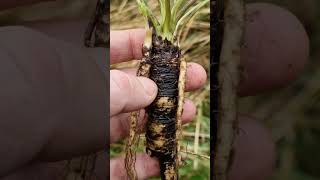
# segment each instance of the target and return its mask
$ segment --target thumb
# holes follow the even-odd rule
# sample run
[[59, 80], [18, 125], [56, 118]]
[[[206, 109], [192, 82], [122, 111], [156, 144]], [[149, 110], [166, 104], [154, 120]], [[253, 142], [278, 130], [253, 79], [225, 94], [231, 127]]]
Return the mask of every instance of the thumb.
[[152, 103], [156, 96], [157, 92], [157, 87], [155, 83], [151, 80], [147, 78], [143, 77], [139, 77], [133, 76], [118, 70], [111, 70], [110, 73], [110, 116], [116, 115], [116, 114], [120, 113], [133, 111], [141, 109], [147, 106]]

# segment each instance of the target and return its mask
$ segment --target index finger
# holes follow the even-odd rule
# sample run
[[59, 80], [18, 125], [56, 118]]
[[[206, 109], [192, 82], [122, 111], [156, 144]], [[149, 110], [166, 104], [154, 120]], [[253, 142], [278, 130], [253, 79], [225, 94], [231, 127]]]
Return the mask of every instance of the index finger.
[[141, 59], [142, 55], [141, 49], [142, 49], [145, 34], [145, 30], [143, 29], [129, 29], [131, 30], [111, 31], [110, 34], [110, 62], [111, 64], [123, 62], [131, 60], [136, 60]]

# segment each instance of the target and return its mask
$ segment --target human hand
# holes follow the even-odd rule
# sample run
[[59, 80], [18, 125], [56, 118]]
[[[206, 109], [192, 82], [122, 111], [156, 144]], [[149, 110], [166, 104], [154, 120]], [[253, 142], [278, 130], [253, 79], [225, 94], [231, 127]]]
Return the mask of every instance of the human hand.
[[[76, 41], [82, 41], [82, 36], [88, 22], [84, 20], [80, 28], [71, 27], [68, 31], [56, 31], [57, 39], [52, 37], [38, 31], [21, 26], [1, 26], [0, 31], [1, 45], [0, 52], [0, 70], [1, 74], [0, 83], [1, 108], [0, 117], [0, 130], [3, 134], [0, 138], [1, 152], [0, 179], [61, 179], [65, 165], [64, 161], [56, 163], [47, 163], [53, 161], [60, 161], [103, 150], [106, 146], [107, 139], [106, 134], [107, 121], [105, 120], [107, 101], [106, 80], [101, 69], [107, 58], [106, 49], [101, 50], [91, 50], [80, 47], [83, 43], [77, 45], [67, 42], [69, 40], [58, 35], [71, 33]], [[30, 4], [44, 0], [27, 0], [17, 1], [5, 0], [0, 2], [0, 9]], [[41, 22], [46, 26], [51, 23]], [[105, 175], [106, 164], [102, 175]], [[59, 22], [57, 26], [59, 30]]]
[[[241, 62], [245, 70], [245, 77], [241, 83], [238, 92], [240, 97], [256, 95], [260, 93], [276, 89], [285, 86], [297, 76], [302, 70], [307, 60], [309, 51], [308, 38], [303, 27], [297, 19], [290, 13], [285, 10], [273, 5], [257, 3], [247, 5], [248, 18], [244, 44]], [[270, 132], [259, 123], [256, 119], [249, 116], [239, 116], [239, 127], [243, 133], [239, 133], [235, 140], [235, 150], [234, 159], [229, 176], [231, 180], [249, 180], [247, 179], [262, 180], [267, 178], [272, 174], [275, 158], [275, 150], [273, 141], [272, 141]], [[152, 161], [151, 158], [145, 155], [139, 155], [137, 161], [137, 171], [142, 180], [143, 179], [157, 174], [159, 169], [156, 161]], [[123, 158], [111, 159], [111, 177], [125, 177], [126, 173], [123, 163]], [[119, 55], [113, 53], [111, 48], [111, 57], [116, 57]], [[299, 46], [294, 45], [299, 44]]]
[[[286, 86], [297, 77], [302, 70], [308, 59], [309, 51], [309, 40], [304, 28], [297, 18], [288, 11], [271, 4], [261, 3], [255, 3], [246, 5], [247, 11], [247, 16], [246, 29], [243, 48], [241, 54], [241, 64], [244, 70], [244, 77], [241, 82], [239, 88], [239, 97], [254, 96], [260, 93], [278, 89]], [[258, 122], [258, 120], [251, 115], [239, 115], [239, 132], [235, 140], [233, 162], [229, 174], [230, 180], [264, 180], [269, 178], [272, 174], [273, 168], [275, 164], [275, 147], [269, 131]]]
[[[129, 112], [142, 109], [152, 103], [157, 93], [157, 88], [154, 82], [147, 78], [135, 76], [136, 69], [126, 69], [122, 70], [110, 70], [110, 142], [113, 143], [127, 136], [129, 132]], [[132, 29], [134, 30], [118, 31], [111, 31], [110, 38], [110, 63], [112, 64], [134, 59], [141, 59], [142, 56], [141, 51], [145, 31], [142, 29]], [[157, 161], [145, 154], [137, 154], [136, 168], [139, 179], [144, 179], [158, 175], [159, 169]], [[206, 81], [206, 73], [202, 66], [195, 63], [188, 63], [186, 87], [186, 91], [190, 91], [198, 89], [203, 86]], [[110, 175], [111, 179], [126, 179], [126, 174], [123, 157], [118, 157], [110, 160]], [[189, 100], [185, 100], [184, 109], [182, 116], [182, 122], [186, 123], [191, 121], [195, 115], [196, 111], [196, 106]], [[139, 121], [140, 127], [144, 127], [145, 121], [145, 114], [143, 111]]]
[[[246, 76], [240, 87], [239, 96], [243, 96], [256, 95], [261, 92], [272, 90], [288, 85], [294, 78], [298, 76], [307, 60], [308, 54], [308, 38], [303, 28], [297, 19], [285, 10], [266, 4], [249, 4], [249, 21], [247, 24], [247, 30], [245, 38], [245, 46], [243, 50], [242, 64], [246, 70]], [[273, 142], [270, 133], [257, 122], [255, 118], [245, 116], [241, 116], [239, 121], [241, 132], [236, 139], [235, 144], [235, 154], [233, 164], [231, 168], [230, 177], [231, 180], [263, 180], [270, 176], [275, 159], [275, 151]], [[81, 29], [86, 27], [86, 21], [80, 26], [75, 23], [66, 22], [64, 23], [41, 23], [30, 26], [46, 33], [51, 36], [75, 43], [82, 44]], [[155, 161], [144, 155], [138, 155], [141, 162], [139, 168], [137, 168], [139, 174], [143, 177], [149, 177], [157, 174], [158, 165]], [[37, 163], [35, 168], [28, 167], [20, 169], [20, 179], [28, 176], [33, 177], [40, 172], [45, 172], [46, 177], [51, 174], [50, 178], [60, 172], [48, 173], [48, 168], [43, 165], [44, 168], [37, 168]], [[126, 173], [123, 168], [116, 169], [122, 166], [123, 159], [119, 158], [112, 160], [115, 175], [122, 175]], [[124, 132], [119, 135], [114, 137], [115, 141], [126, 136]], [[105, 161], [101, 161], [102, 173], [105, 173]], [[144, 166], [143, 161], [150, 161], [149, 166]], [[21, 45], [26, 51], [31, 47]], [[47, 87], [57, 87], [49, 83]], [[187, 118], [184, 122], [188, 122], [191, 120]], [[142, 42], [135, 42], [141, 46]], [[143, 36], [143, 32], [139, 35]], [[44, 46], [39, 48], [47, 48]], [[79, 58], [75, 58], [78, 62]]]

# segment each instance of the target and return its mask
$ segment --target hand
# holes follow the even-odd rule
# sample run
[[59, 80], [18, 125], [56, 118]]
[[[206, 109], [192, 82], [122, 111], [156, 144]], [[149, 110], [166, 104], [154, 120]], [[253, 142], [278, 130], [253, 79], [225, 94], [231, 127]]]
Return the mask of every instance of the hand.
[[[0, 105], [0, 130], [1, 134], [0, 139], [0, 159], [0, 179], [60, 179], [65, 170], [65, 162], [49, 163], [53, 161], [66, 160], [77, 156], [104, 150], [107, 145], [106, 129], [107, 123], [105, 116], [107, 112], [107, 97], [106, 80], [102, 71], [99, 67], [106, 63], [107, 54], [105, 49], [83, 49], [83, 32], [87, 26], [87, 21], [81, 22], [43, 22], [35, 24], [24, 24], [33, 28], [18, 26], [4, 26], [0, 28], [0, 75], [0, 94], [1, 98]], [[0, 8], [12, 7], [46, 0], [25, 0], [17, 1], [5, 0], [0, 2]], [[103, 170], [98, 177], [106, 180], [106, 160], [101, 163], [102, 155], [97, 164], [100, 164], [96, 171], [98, 175], [102, 166]]]
[[[296, 17], [289, 12], [272, 4], [260, 3], [247, 4], [247, 18], [244, 47], [242, 51], [241, 63], [244, 68], [244, 78], [240, 85], [239, 96], [241, 97], [258, 95], [260, 93], [278, 89], [286, 86], [297, 77], [302, 70], [308, 59], [309, 53], [309, 39], [303, 27]], [[240, 130], [235, 140], [234, 160], [230, 173], [230, 180], [267, 180], [272, 174], [273, 168], [275, 165], [275, 146], [269, 131], [258, 122], [258, 120], [250, 115], [240, 115], [239, 120]]]
[[[247, 5], [248, 16], [247, 29], [245, 36], [245, 46], [242, 51], [242, 57], [241, 62], [245, 70], [245, 77], [240, 85], [239, 94], [240, 97], [256, 95], [260, 93], [276, 89], [285, 86], [297, 76], [302, 70], [307, 60], [309, 51], [308, 42], [308, 38], [303, 27], [300, 23], [292, 14], [281, 8], [268, 4], [257, 3]], [[247, 179], [262, 180], [267, 179], [272, 173], [275, 161], [275, 148], [269, 131], [265, 128], [254, 118], [247, 115], [239, 116], [239, 127], [241, 131], [235, 139], [235, 154], [230, 173], [230, 180], [249, 180]], [[146, 155], [138, 155], [137, 162], [137, 172], [140, 178], [144, 179], [158, 174], [158, 163]], [[111, 177], [125, 177], [126, 173], [123, 163], [123, 158], [111, 159]], [[123, 58], [112, 49], [121, 49], [120, 42], [119, 47], [111, 47], [111, 58], [116, 60], [121, 59], [129, 59], [128, 56]], [[142, 38], [137, 38], [133, 40], [133, 47], [142, 44]], [[133, 50], [131, 54], [138, 54], [140, 50], [137, 47], [137, 51]], [[300, 46], [293, 46], [298, 43]], [[112, 35], [111, 38], [116, 37]]]
[[[294, 78], [298, 76], [307, 60], [309, 51], [308, 38], [303, 28], [298, 20], [290, 13], [280, 8], [266, 4], [248, 4], [249, 18], [245, 40], [246, 47], [243, 49], [242, 64], [247, 71], [245, 78], [240, 87], [239, 96], [256, 95], [261, 92], [272, 90], [288, 85]], [[236, 139], [235, 146], [235, 153], [234, 162], [231, 169], [230, 176], [230, 180], [246, 180], [250, 179], [259, 180], [267, 179], [271, 174], [275, 159], [275, 152], [274, 145], [269, 131], [258, 123], [254, 117], [243, 116], [239, 119], [241, 132]], [[36, 36], [28, 30], [26, 35], [25, 29], [17, 28], [9, 28], [7, 32], [5, 28], [1, 28], [0, 36], [2, 45], [8, 49], [7, 44], [12, 44], [12, 48], [9, 48], [10, 52], [19, 54], [28, 52], [33, 48], [25, 42], [36, 42], [37, 48], [43, 50], [43, 54], [33, 53], [43, 58], [31, 58], [30, 54], [26, 54], [22, 57], [27, 61], [26, 65], [34, 64], [39, 65], [44, 62], [49, 62], [36, 67], [39, 74], [44, 71], [43, 67], [50, 67], [50, 72], [46, 71], [46, 73], [51, 73], [58, 76], [52, 76], [53, 79], [57, 78], [54, 84], [47, 83], [47, 91], [59, 87], [59, 78], [62, 78], [60, 71], [55, 72], [53, 67], [59, 67], [60, 63], [54, 64], [54, 62], [61, 62], [61, 58], [72, 61], [78, 62], [86, 59], [87, 53], [82, 53], [82, 50], [62, 43], [43, 43], [48, 40], [44, 35]], [[60, 167], [59, 163], [43, 163], [47, 160], [45, 159], [40, 163], [37, 162], [27, 163], [30, 158], [35, 156], [34, 152], [38, 152], [38, 146], [33, 149], [28, 149], [26, 145], [38, 145], [32, 139], [28, 144], [23, 138], [24, 146], [24, 151], [17, 152], [19, 156], [23, 155], [26, 159], [20, 158], [17, 162], [12, 160], [19, 158], [1, 157], [3, 164], [12, 166], [10, 170], [11, 173], [8, 179], [33, 179], [35, 175], [41, 179], [53, 179], [59, 175], [64, 168], [63, 163]], [[36, 24], [29, 24], [27, 25], [45, 33], [50, 36], [79, 45], [82, 44], [82, 34], [87, 22], [51, 22], [49, 23], [43, 22]], [[157, 174], [158, 166], [156, 162], [151, 160], [149, 166], [144, 166], [143, 163], [150, 158], [144, 155], [139, 155], [140, 166], [136, 169], [141, 177], [149, 177]], [[102, 174], [101, 178], [105, 178], [105, 159], [102, 158], [97, 164], [98, 174]], [[24, 128], [19, 128], [19, 130], [28, 130], [28, 133], [38, 133], [32, 129], [36, 126], [30, 126], [35, 123], [30, 122], [31, 125], [25, 124]], [[45, 150], [54, 150], [45, 154], [49, 160], [51, 153], [55, 154], [57, 147], [65, 147], [59, 145], [49, 147]], [[30, 118], [40, 125], [47, 125], [45, 118]], [[81, 54], [71, 53], [67, 50], [63, 50], [60, 45], [71, 47], [76, 52], [81, 52]], [[105, 57], [104, 51], [98, 55], [94, 49], [91, 56], [98, 56], [101, 62]], [[121, 163], [120, 157], [111, 161], [114, 167], [118, 166], [123, 167]], [[23, 32], [23, 36], [19, 36], [19, 41], [9, 41], [11, 37], [16, 37], [20, 34], [19, 31]], [[51, 47], [60, 47], [59, 52], [63, 51], [63, 56], [56, 56], [56, 49]], [[89, 133], [84, 133], [83, 138], [91, 138], [96, 139], [96, 137]], [[123, 133], [118, 136], [114, 136], [114, 141], [118, 140], [126, 135]], [[192, 115], [185, 115], [184, 122], [189, 122]], [[118, 176], [126, 173], [123, 168], [119, 168]], [[52, 140], [58, 144], [63, 142], [57, 142], [64, 138], [58, 137]], [[36, 117], [46, 117], [46, 112], [39, 114], [39, 110]], [[35, 128], [48, 132], [47, 126], [40, 127]], [[105, 129], [101, 128], [101, 138], [105, 137]], [[92, 128], [99, 127], [103, 127], [104, 123], [98, 123]], [[12, 76], [3, 76], [2, 82], [8, 82], [6, 78]], [[4, 56], [1, 61], [5, 63], [8, 56]], [[79, 149], [91, 149], [86, 145], [80, 145], [87, 148], [76, 148]], [[139, 56], [138, 48], [133, 57]], [[21, 106], [21, 109], [31, 108], [28, 106]], [[191, 84], [190, 89], [199, 87]], [[53, 136], [41, 136], [41, 138], [50, 138]], [[115, 58], [120, 55], [110, 53]], [[35, 75], [39, 80], [44, 77]], [[24, 89], [20, 86], [17, 87], [12, 89]], [[0, 72], [9, 72], [7, 67], [5, 70]], [[20, 114], [14, 113], [9, 114], [17, 116]], [[34, 39], [27, 39], [30, 37], [39, 37]], [[133, 44], [142, 44], [142, 42], [137, 42]], [[9, 55], [1, 52], [0, 55]], [[125, 60], [119, 58], [119, 62]], [[2, 107], [8, 107], [7, 103]], [[1, 169], [4, 173], [7, 169]], [[7, 91], [13, 93], [18, 91]], [[27, 97], [25, 94], [18, 94]], [[143, 37], [143, 32], [139, 34]], [[187, 101], [185, 106], [189, 106]], [[72, 72], [73, 67], [69, 69]], [[92, 77], [88, 83], [91, 83]], [[86, 140], [81, 142], [90, 142]], [[117, 169], [112, 172], [116, 173]], [[88, 69], [86, 65], [84, 69]], [[42, 141], [38, 144], [42, 145]], [[15, 155], [11, 157], [19, 157]], [[65, 150], [58, 150], [65, 152]]]
[[[157, 87], [154, 82], [147, 78], [146, 77], [135, 77], [136, 69], [126, 69], [122, 70], [110, 70], [110, 142], [113, 143], [127, 136], [129, 132], [129, 112], [142, 109], [152, 103], [157, 93]], [[143, 42], [145, 31], [142, 29], [132, 29], [134, 30], [118, 31], [111, 31], [110, 38], [110, 60], [111, 64], [116, 63], [123, 62], [127, 60], [137, 59], [141, 59], [141, 49]], [[188, 63], [186, 89], [186, 91], [195, 90], [203, 86], [206, 81], [206, 73], [202, 66], [195, 63]], [[139, 178], [144, 179], [158, 175], [159, 169], [157, 161], [145, 154], [137, 155], [136, 167], [137, 173]], [[124, 165], [124, 157], [120, 157], [111, 159], [110, 168], [110, 176], [112, 180], [121, 179], [126, 179], [126, 173]], [[196, 111], [196, 108], [190, 100], [185, 100], [184, 109], [181, 122], [186, 123], [191, 121], [195, 115]], [[145, 122], [144, 113], [140, 117], [140, 127], [144, 127]]]

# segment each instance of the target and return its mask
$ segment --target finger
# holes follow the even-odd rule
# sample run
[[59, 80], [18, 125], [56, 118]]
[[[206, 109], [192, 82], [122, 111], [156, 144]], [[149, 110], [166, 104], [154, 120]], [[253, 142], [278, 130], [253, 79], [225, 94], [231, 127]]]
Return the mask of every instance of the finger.
[[[5, 156], [1, 152], [0, 174], [4, 174], [28, 163], [33, 160], [59, 160], [105, 148], [107, 140], [105, 133], [107, 122], [104, 118], [107, 112], [107, 101], [105, 98], [107, 95], [106, 79], [91, 58], [79, 48], [63, 42], [50, 38], [43, 34], [33, 30], [19, 26], [0, 27], [0, 83], [2, 87], [0, 90], [1, 101], [0, 106], [1, 131], [8, 129], [5, 136], [1, 136], [0, 139], [8, 149], [17, 149], [18, 146], [23, 146], [25, 151], [13, 151], [7, 152]], [[25, 128], [20, 128], [14, 131], [9, 130], [17, 124], [19, 124]], [[10, 138], [15, 139], [16, 143], [5, 143], [10, 142]], [[53, 114], [49, 119], [48, 114]], [[81, 124], [81, 126], [75, 126], [75, 124]], [[25, 133], [28, 136], [20, 136]], [[72, 131], [72, 135], [68, 133]]]
[[[125, 113], [115, 116], [110, 119], [110, 130], [110, 142], [113, 143], [127, 136], [128, 136], [130, 127], [130, 118], [129, 120], [130, 113]], [[196, 108], [192, 101], [186, 99], [184, 104], [182, 116], [182, 123], [184, 124], [192, 121], [196, 114]], [[140, 111], [140, 115], [138, 123], [139, 123], [139, 129], [144, 129], [147, 118], [144, 110]]]
[[188, 99], [186, 99], [184, 103], [182, 117], [181, 116], [182, 120], [182, 123], [188, 123], [192, 121], [196, 114], [197, 109], [196, 108], [196, 107], [192, 101]]
[[247, 5], [248, 16], [246, 24], [245, 42], [242, 51], [242, 56], [241, 63], [244, 68], [243, 77], [239, 89], [239, 95], [243, 96], [252, 95], [284, 86], [294, 79], [302, 70], [308, 58], [309, 48], [309, 42], [308, 37], [302, 25], [294, 15], [285, 10], [275, 6], [264, 3], [255, 3]]
[[[207, 80], [207, 75], [205, 69], [200, 65], [196, 63], [188, 63], [187, 65], [186, 84], [186, 91], [193, 91], [203, 87]], [[129, 74], [134, 75], [136, 74], [137, 69], [131, 68], [129, 69], [122, 69], [121, 71], [125, 72]]]
[[[239, 89], [239, 95], [243, 96], [252, 95], [281, 87], [286, 85], [298, 75], [302, 70], [308, 58], [309, 48], [309, 39], [302, 25], [294, 15], [287, 11], [271, 4], [261, 3], [247, 4], [247, 17], [245, 37], [245, 42], [242, 51], [241, 65], [244, 67], [243, 77]], [[141, 49], [144, 37], [144, 29], [133, 29], [122, 31], [110, 31], [111, 52], [110, 53], [111, 63], [115, 63], [133, 59], [141, 59]], [[35, 27], [57, 38], [68, 40], [72, 37], [78, 41], [83, 33], [79, 31], [80, 24], [80, 22], [65, 22], [62, 26], [60, 22], [54, 24], [50, 23], [44, 23]], [[82, 23], [84, 28], [86, 23]], [[76, 37], [74, 32], [78, 32]]]
[[156, 96], [157, 92], [157, 87], [155, 83], [151, 80], [147, 78], [143, 77], [136, 77], [120, 71], [116, 70], [111, 70], [110, 73], [110, 117], [121, 112], [127, 112], [141, 109], [147, 106], [152, 103]]
[[74, 21], [66, 20], [62, 20], [56, 21], [52, 20], [48, 20], [46, 21], [26, 22], [23, 23], [23, 25], [37, 30], [46, 34], [51, 37], [71, 43], [72, 43], [79, 46], [84, 47], [84, 41], [83, 43], [84, 36], [84, 32], [88, 25], [89, 20], [72, 20]]
[[110, 34], [110, 63], [112, 64], [130, 60], [137, 59], [141, 59], [142, 55], [141, 49], [142, 49], [145, 34], [145, 30], [143, 29], [131, 29], [129, 30], [115, 31], [111, 31]]
[[302, 70], [307, 61], [309, 53], [309, 40], [306, 32], [303, 26], [295, 16], [286, 10], [271, 4], [263, 3], [253, 3], [247, 5], [247, 19], [244, 45], [242, 50], [241, 63], [244, 68], [243, 77], [240, 86], [239, 93], [241, 96], [252, 95], [284, 86], [294, 79]]
[[[157, 160], [154, 158], [152, 158], [146, 154], [138, 154], [137, 156], [135, 169], [139, 180], [142, 180], [157, 176], [158, 176], [160, 172], [159, 168], [159, 164]], [[126, 180], [128, 179], [127, 174], [124, 163], [124, 157], [119, 157], [110, 160], [110, 178], [113, 180]]]
[[275, 164], [275, 147], [270, 132], [255, 120], [253, 118], [241, 116], [243, 117], [240, 117], [239, 132], [235, 140], [235, 146], [233, 163], [230, 170], [230, 180], [247, 180], [251, 179], [258, 180], [264, 180], [269, 178], [272, 174], [273, 168]]

